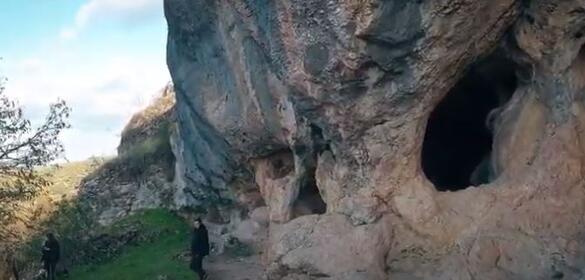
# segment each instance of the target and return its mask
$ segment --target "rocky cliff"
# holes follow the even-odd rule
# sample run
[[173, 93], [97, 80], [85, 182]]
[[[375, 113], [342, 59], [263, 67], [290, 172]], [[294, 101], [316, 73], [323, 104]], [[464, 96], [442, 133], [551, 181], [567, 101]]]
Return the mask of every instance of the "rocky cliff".
[[583, 182], [585, 163], [585, 104], [583, 99], [585, 87], [585, 5], [584, 1], [456, 0], [418, 1], [376, 0], [285, 0], [279, 1], [187, 0], [165, 0], [165, 11], [169, 26], [168, 64], [176, 90], [178, 129], [173, 141], [177, 163], [175, 172], [181, 203], [211, 209], [219, 207], [242, 207], [251, 211], [266, 204], [270, 221], [264, 259], [270, 279], [293, 278], [364, 279], [581, 279], [585, 262], [585, 190]]
[[84, 179], [79, 189], [79, 198], [89, 203], [100, 224], [106, 225], [135, 212], [139, 210], [155, 208], [176, 208], [174, 199], [176, 189], [173, 184], [174, 176], [175, 158], [173, 154], [170, 140], [171, 134], [175, 127], [174, 115], [175, 95], [172, 85], [168, 84], [150, 105], [139, 112], [135, 113], [123, 131], [118, 151], [118, 156], [102, 163], [100, 167]]

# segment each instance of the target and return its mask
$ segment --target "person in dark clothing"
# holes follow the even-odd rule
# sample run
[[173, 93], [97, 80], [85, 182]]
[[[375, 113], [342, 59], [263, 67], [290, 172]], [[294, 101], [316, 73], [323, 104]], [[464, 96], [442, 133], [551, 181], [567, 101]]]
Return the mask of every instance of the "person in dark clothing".
[[190, 267], [194, 272], [196, 272], [201, 280], [206, 279], [207, 276], [205, 271], [203, 269], [202, 264], [203, 258], [209, 254], [209, 247], [208, 232], [206, 228], [199, 217], [194, 222], [194, 227], [192, 235], [191, 244], [191, 255], [192, 257]]
[[42, 256], [41, 261], [43, 264], [47, 275], [46, 280], [56, 280], [56, 267], [58, 262], [60, 258], [60, 246], [58, 241], [52, 233], [48, 233], [46, 236], [47, 238], [42, 248]]

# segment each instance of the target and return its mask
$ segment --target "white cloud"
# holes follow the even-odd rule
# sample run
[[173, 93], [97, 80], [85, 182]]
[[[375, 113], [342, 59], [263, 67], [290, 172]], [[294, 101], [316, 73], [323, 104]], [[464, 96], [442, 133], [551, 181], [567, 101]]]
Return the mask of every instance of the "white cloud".
[[164, 61], [164, 57], [147, 58], [119, 53], [120, 57], [115, 57], [85, 64], [79, 63], [81, 59], [75, 55], [69, 57], [59, 56], [51, 60], [31, 58], [15, 63], [6, 63], [8, 80], [6, 94], [16, 99], [23, 105], [28, 116], [33, 119], [42, 118], [47, 111], [48, 105], [60, 98], [66, 100], [72, 109], [71, 121], [74, 128], [65, 134], [63, 139], [66, 147], [66, 157], [71, 160], [81, 160], [93, 155], [115, 154], [115, 149], [118, 143], [121, 130], [132, 115], [147, 105], [157, 93], [170, 79]]
[[[17, 100], [25, 109], [25, 113], [34, 122], [40, 122], [47, 112], [48, 104], [62, 98], [73, 109], [70, 121], [74, 127], [61, 135], [65, 145], [67, 158], [71, 160], [81, 160], [94, 155], [113, 155], [119, 142], [121, 130], [132, 115], [147, 105], [158, 91], [170, 80], [165, 59], [165, 31], [162, 16], [163, 11], [162, 0], [87, 0], [85, 4], [78, 10], [70, 26], [63, 28], [60, 34], [53, 34], [55, 40], [44, 42], [35, 50], [25, 50], [6, 55], [0, 62], [0, 76], [8, 76], [5, 93]], [[80, 32], [94, 28], [98, 28], [115, 22], [116, 28], [104, 29], [74, 41], [65, 41], [61, 40], [75, 38]], [[119, 24], [125, 24], [138, 30], [136, 37], [130, 37], [126, 30], [119, 30]]]
[[[86, 159], [90, 156], [112, 156], [119, 143], [117, 139], [106, 134], [98, 130], [91, 130], [79, 129], [74, 127], [63, 132], [62, 139], [63, 143], [66, 148], [66, 159], [70, 161], [77, 161]], [[87, 153], [91, 150], [91, 154]]]
[[75, 37], [76, 37], [78, 30], [77, 32], [76, 28], [66, 27], [60, 33], [60, 38], [64, 40], [69, 40], [74, 38]]
[[41, 60], [40, 60], [36, 58], [27, 58], [22, 61], [19, 66], [22, 70], [23, 71], [31, 73], [41, 71], [41, 70], [44, 66]]
[[90, 0], [81, 7], [77, 12], [73, 26], [63, 28], [60, 35], [61, 39], [71, 39], [77, 36], [84, 28], [93, 23], [105, 22], [110, 21], [114, 21], [133, 24], [148, 19], [156, 17], [162, 13], [162, 0]]

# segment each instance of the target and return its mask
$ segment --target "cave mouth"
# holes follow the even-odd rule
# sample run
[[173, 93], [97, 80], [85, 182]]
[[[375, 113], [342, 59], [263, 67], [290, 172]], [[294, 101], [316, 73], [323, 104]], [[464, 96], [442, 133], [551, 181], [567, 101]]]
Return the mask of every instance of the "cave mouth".
[[293, 206], [293, 218], [294, 218], [306, 215], [321, 214], [326, 214], [327, 206], [323, 199], [317, 186], [314, 174], [309, 174], [312, 176], [308, 176], [305, 181], [301, 186], [296, 200]]
[[517, 87], [516, 64], [497, 51], [495, 53], [471, 65], [462, 79], [457, 83], [437, 106], [429, 117], [423, 144], [422, 155], [422, 167], [426, 176], [435, 186], [440, 191], [454, 191], [489, 183], [495, 179], [491, 166], [491, 158], [493, 139], [493, 125], [499, 111], [511, 98]]

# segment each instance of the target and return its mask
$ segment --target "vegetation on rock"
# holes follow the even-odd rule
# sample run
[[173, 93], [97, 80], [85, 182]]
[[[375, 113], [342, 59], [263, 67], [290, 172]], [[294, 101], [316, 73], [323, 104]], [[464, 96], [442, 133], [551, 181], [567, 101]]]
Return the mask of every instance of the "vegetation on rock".
[[109, 161], [104, 164], [104, 169], [124, 170], [119, 174], [123, 177], [130, 180], [142, 177], [146, 174], [153, 165], [160, 165], [165, 171], [167, 178], [172, 180], [173, 176], [175, 158], [172, 152], [170, 141], [170, 136], [172, 124], [169, 120], [164, 120], [157, 124], [157, 128], [154, 134], [138, 141], [117, 157]]

